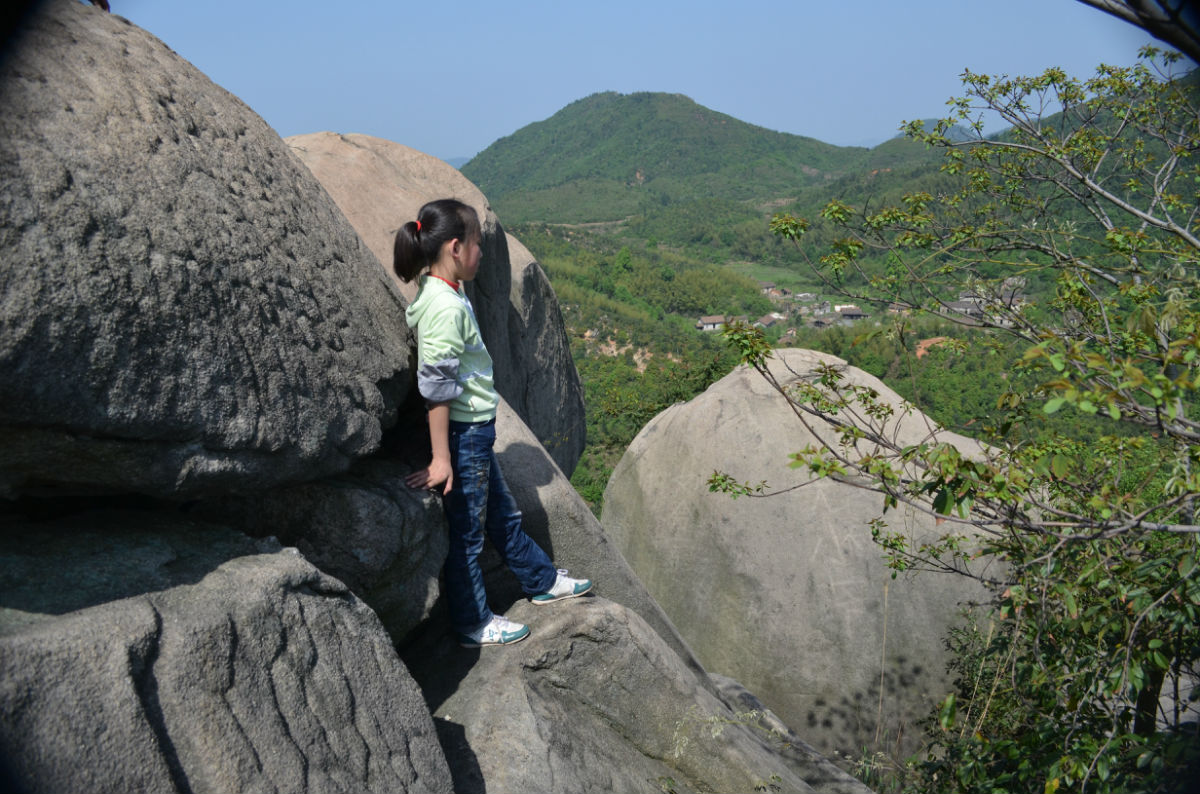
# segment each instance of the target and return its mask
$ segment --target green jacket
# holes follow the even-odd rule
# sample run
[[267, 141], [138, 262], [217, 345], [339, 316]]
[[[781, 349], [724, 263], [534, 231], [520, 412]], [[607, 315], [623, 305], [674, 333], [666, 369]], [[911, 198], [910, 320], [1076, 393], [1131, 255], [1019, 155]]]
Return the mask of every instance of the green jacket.
[[483, 342], [472, 307], [461, 286], [457, 292], [445, 281], [427, 275], [421, 277], [418, 294], [406, 312], [407, 324], [416, 329], [418, 337], [418, 389], [428, 402], [450, 403], [450, 420], [464, 422], [480, 422], [490, 420], [495, 416], [499, 399], [494, 387], [492, 360]]

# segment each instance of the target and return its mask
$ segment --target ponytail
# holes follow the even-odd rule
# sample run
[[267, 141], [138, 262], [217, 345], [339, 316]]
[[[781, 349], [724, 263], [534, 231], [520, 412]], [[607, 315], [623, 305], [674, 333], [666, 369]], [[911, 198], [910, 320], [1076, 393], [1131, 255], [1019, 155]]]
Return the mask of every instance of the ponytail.
[[472, 236], [480, 233], [481, 227], [477, 214], [472, 207], [456, 199], [440, 199], [426, 204], [419, 210], [416, 221], [407, 222], [396, 233], [393, 252], [393, 270], [403, 282], [411, 282], [426, 268], [436, 261], [444, 244], [455, 239], [465, 241]]

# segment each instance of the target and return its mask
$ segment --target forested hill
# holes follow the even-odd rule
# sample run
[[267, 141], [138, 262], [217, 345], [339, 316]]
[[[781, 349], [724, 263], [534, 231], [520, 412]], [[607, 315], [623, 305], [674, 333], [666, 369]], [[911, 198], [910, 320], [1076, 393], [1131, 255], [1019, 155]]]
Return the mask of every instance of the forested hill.
[[616, 220], [656, 207], [710, 198], [732, 201], [782, 202], [807, 187], [824, 184], [850, 173], [924, 158], [921, 148], [894, 141], [873, 149], [834, 146], [807, 137], [766, 130], [709, 109], [680, 94], [606, 92], [575, 101], [547, 120], [529, 125], [491, 145], [461, 168], [463, 173], [484, 191], [506, 222], [582, 222]]

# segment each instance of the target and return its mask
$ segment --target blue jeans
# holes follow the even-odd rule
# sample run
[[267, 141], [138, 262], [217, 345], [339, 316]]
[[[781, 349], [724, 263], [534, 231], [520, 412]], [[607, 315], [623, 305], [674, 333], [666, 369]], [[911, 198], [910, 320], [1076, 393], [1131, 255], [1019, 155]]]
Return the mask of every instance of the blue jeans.
[[547, 592], [555, 582], [556, 571], [549, 557], [523, 530], [520, 511], [502, 476], [494, 451], [495, 419], [480, 423], [449, 422], [449, 443], [454, 479], [452, 490], [442, 499], [449, 530], [449, 550], [444, 568], [445, 584], [451, 624], [456, 631], [467, 633], [476, 630], [491, 620], [493, 614], [487, 603], [479, 557], [483, 547], [485, 532], [527, 594], [534, 595]]

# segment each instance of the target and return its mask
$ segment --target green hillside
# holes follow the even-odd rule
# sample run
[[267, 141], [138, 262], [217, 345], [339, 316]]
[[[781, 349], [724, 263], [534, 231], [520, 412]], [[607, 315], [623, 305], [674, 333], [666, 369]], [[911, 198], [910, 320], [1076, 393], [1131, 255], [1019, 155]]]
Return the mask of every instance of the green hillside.
[[[823, 184], [864, 167], [887, 167], [897, 156], [895, 143], [883, 144], [884, 154], [872, 156], [875, 150], [831, 145], [806, 137], [767, 130], [706, 108], [681, 95], [661, 93], [620, 94], [608, 91], [572, 103], [547, 120], [531, 124], [491, 145], [461, 168], [463, 173], [481, 188], [507, 223], [529, 222], [572, 223], [619, 220], [651, 210], [700, 199], [766, 203], [796, 196], [801, 188]], [[923, 154], [916, 146], [899, 153], [900, 159]]]

